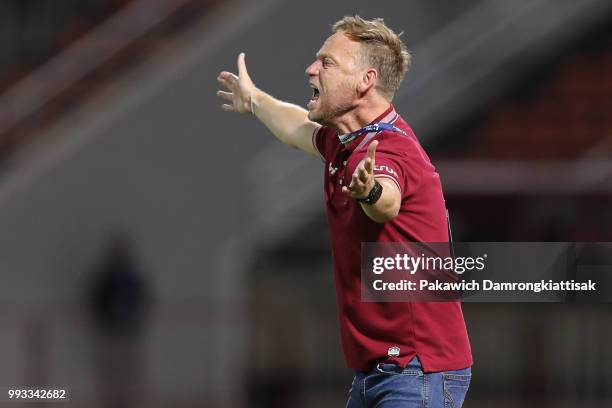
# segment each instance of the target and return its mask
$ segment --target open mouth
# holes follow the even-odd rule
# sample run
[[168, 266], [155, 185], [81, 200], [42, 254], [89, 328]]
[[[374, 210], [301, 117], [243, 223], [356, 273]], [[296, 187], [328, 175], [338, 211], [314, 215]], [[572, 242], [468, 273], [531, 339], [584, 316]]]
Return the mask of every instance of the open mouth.
[[318, 99], [320, 94], [319, 90], [315, 85], [311, 84], [310, 85], [312, 89], [312, 92], [311, 101], [314, 101]]
[[320, 95], [320, 91], [319, 90], [314, 84], [311, 83], [309, 84], [312, 89], [312, 95], [307, 105], [307, 109], [311, 110], [314, 108], [314, 104], [318, 101]]

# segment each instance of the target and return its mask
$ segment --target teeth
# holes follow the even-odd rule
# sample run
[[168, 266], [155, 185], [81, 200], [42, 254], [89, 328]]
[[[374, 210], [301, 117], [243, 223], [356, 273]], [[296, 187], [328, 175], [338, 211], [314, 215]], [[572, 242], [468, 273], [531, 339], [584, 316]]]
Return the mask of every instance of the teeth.
[[309, 84], [312, 90], [312, 93], [311, 100], [315, 100], [318, 99], [320, 93], [318, 89], [314, 84], [310, 83]]

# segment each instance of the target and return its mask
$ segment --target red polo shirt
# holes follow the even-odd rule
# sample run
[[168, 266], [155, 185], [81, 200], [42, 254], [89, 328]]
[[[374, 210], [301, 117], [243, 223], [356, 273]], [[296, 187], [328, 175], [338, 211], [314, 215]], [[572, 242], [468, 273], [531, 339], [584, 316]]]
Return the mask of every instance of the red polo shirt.
[[[361, 302], [361, 242], [449, 242], [446, 211], [439, 175], [408, 125], [391, 106], [373, 122], [391, 123], [405, 131], [407, 136], [391, 131], [384, 131], [362, 135], [345, 146], [339, 140], [337, 130], [322, 126], [313, 133], [313, 143], [325, 162], [324, 192], [332, 249], [342, 345], [348, 367], [366, 372], [379, 362], [392, 362], [405, 367], [414, 356], [418, 356], [426, 373], [466, 368], [472, 365], [472, 357], [460, 302]], [[369, 220], [358, 202], [341, 192], [342, 186], [348, 184], [357, 165], [366, 156], [368, 144], [373, 140], [379, 140], [375, 158], [375, 176], [388, 178], [395, 182], [401, 191], [402, 202], [398, 216], [389, 222], [382, 224]], [[399, 347], [399, 356], [388, 356], [390, 347]]]

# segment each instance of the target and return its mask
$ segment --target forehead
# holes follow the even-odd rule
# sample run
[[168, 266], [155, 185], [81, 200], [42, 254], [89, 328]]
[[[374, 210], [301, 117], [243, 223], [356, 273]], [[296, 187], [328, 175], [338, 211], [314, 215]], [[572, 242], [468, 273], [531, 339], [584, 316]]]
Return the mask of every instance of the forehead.
[[354, 60], [359, 52], [360, 50], [360, 44], [357, 42], [350, 39], [342, 32], [337, 32], [327, 38], [317, 54], [317, 56], [329, 56], [339, 61], [340, 62], [348, 60]]

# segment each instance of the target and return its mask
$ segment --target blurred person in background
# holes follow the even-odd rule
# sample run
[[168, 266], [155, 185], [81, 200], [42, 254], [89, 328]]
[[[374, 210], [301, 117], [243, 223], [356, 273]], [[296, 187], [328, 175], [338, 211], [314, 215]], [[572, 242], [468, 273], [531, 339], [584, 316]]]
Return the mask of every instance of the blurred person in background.
[[399, 36], [384, 24], [382, 19], [366, 20], [358, 16], [348, 16], [335, 23], [330, 36], [316, 55], [316, 59], [306, 70], [313, 93], [306, 109], [278, 100], [256, 87], [248, 74], [243, 52], [238, 57], [238, 75], [225, 71], [219, 74], [218, 81], [228, 89], [217, 94], [227, 102], [222, 105], [223, 110], [255, 115], [281, 142], [319, 158], [325, 163], [324, 192], [332, 249], [342, 344], [347, 365], [355, 371], [347, 407], [461, 407], [471, 380], [472, 355], [459, 301], [445, 302], [361, 302], [361, 243], [366, 242], [448, 242], [449, 238], [445, 204], [438, 174], [409, 126], [395, 110], [391, 102], [410, 65], [411, 57]]
[[144, 393], [143, 335], [149, 311], [151, 298], [148, 285], [140, 265], [134, 257], [133, 244], [127, 235], [121, 232], [115, 232], [108, 240], [103, 258], [94, 272], [94, 280], [91, 288], [90, 297], [94, 321], [98, 330], [96, 349], [96, 363], [99, 381], [100, 400], [104, 406], [121, 408], [135, 406]]

